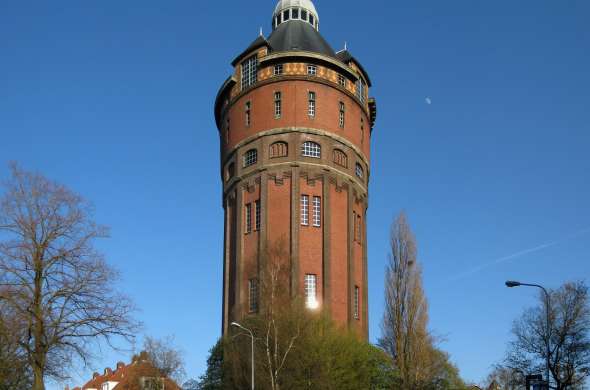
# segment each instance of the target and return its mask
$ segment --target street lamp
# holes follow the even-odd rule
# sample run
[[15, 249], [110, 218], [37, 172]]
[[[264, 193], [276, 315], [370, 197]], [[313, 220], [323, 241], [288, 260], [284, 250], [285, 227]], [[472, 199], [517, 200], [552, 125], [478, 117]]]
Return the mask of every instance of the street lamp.
[[545, 295], [546, 301], [546, 368], [547, 386], [549, 389], [550, 376], [549, 378], [550, 372], [550, 317], [549, 313], [550, 307], [550, 297], [546, 289], [542, 286], [537, 284], [533, 284], [523, 283], [516, 281], [506, 281], [505, 285], [510, 288], [514, 287], [523, 286], [536, 287], [542, 289]]
[[248, 332], [251, 338], [251, 389], [254, 390], [255, 386], [254, 377], [255, 370], [254, 355], [254, 337], [252, 331], [249, 329], [244, 327], [238, 323], [236, 322], [232, 322], [231, 325], [239, 328]]

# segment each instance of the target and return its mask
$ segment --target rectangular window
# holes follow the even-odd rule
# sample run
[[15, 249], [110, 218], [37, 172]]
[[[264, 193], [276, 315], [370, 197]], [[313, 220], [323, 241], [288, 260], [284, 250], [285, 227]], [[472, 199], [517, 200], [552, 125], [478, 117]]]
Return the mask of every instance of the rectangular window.
[[316, 227], [320, 227], [321, 225], [321, 198], [318, 196], [314, 196], [313, 199], [313, 226]]
[[339, 85], [345, 88], [346, 86], [346, 78], [342, 75], [339, 74], [338, 77], [338, 81]]
[[344, 128], [345, 118], [345, 104], [342, 102], [340, 102], [339, 105], [339, 126], [340, 128]]
[[306, 10], [302, 10], [301, 13], [301, 19], [305, 21], [307, 21], [307, 16], [308, 14]]
[[317, 74], [317, 67], [314, 65], [308, 65], [307, 68], [307, 74], [312, 76], [316, 76]]
[[242, 62], [241, 66], [242, 70], [241, 79], [241, 89], [243, 90], [257, 82], [257, 73], [258, 59], [256, 55], [255, 55]]
[[353, 240], [356, 241], [358, 240], [357, 233], [357, 223], [358, 223], [357, 219], [357, 215], [355, 211], [353, 211]]
[[354, 288], [354, 309], [353, 307], [354, 314], [354, 318], [358, 320], [359, 318], [359, 297], [360, 293], [359, 288], [360, 287], [356, 286]]
[[249, 279], [249, 311], [250, 313], [254, 313], [258, 311], [258, 280], [256, 279]]
[[275, 92], [274, 94], [275, 118], [277, 119], [281, 117], [282, 112], [282, 96], [281, 92]]
[[229, 143], [230, 137], [230, 121], [229, 116], [226, 121], [226, 143]]
[[282, 75], [283, 73], [283, 64], [276, 64], [274, 67], [274, 76]]
[[361, 117], [361, 144], [365, 143], [364, 142], [364, 119], [365, 118]]
[[255, 217], [254, 229], [257, 231], [261, 230], [260, 229], [261, 223], [261, 212], [260, 201], [258, 200], [256, 201], [255, 202], [255, 211], [254, 215]]
[[313, 14], [309, 13], [309, 23], [310, 23], [315, 26], [315, 23]]
[[288, 21], [290, 18], [290, 12], [289, 10], [285, 10], [283, 13], [283, 21]]
[[365, 102], [366, 88], [365, 84], [362, 79], [359, 79], [356, 84], [356, 94], [359, 100], [364, 104]]
[[315, 116], [316, 108], [316, 96], [315, 92], [309, 92], [308, 97], [308, 114], [310, 117], [314, 117]]
[[314, 309], [318, 307], [317, 296], [317, 275], [313, 274], [306, 274], [304, 283], [305, 295], [306, 307], [309, 308]]
[[248, 128], [250, 126], [251, 122], [251, 103], [249, 100], [245, 105], [245, 124]]
[[307, 195], [301, 195], [301, 225], [305, 225], [305, 226], [309, 225], [309, 196]]
[[362, 230], [361, 225], [361, 215], [359, 214], [357, 214], [357, 222], [356, 226], [357, 230], [356, 234], [357, 240], [360, 243], [362, 240], [361, 234]]
[[295, 8], [293, 9], [292, 10], [292, 19], [299, 19], [299, 9]]
[[251, 233], [252, 229], [252, 223], [251, 219], [252, 215], [252, 210], [251, 203], [247, 203], [249, 204], [246, 204], [245, 215], [245, 232], [246, 234]]

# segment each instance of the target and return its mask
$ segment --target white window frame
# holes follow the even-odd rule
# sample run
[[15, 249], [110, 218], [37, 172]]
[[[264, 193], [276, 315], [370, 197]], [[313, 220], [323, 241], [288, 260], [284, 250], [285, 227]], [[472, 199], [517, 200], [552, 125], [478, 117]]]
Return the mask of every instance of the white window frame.
[[356, 162], [355, 168], [355, 172], [356, 176], [362, 179], [364, 176], [364, 170], [361, 164], [357, 163]]
[[310, 225], [309, 224], [309, 196], [302, 193], [301, 198], [300, 205], [300, 209], [301, 225], [306, 226]]
[[275, 76], [279, 76], [283, 74], [283, 64], [275, 64], [274, 66], [273, 75]]
[[274, 115], [275, 119], [277, 119], [281, 118], [282, 112], [282, 92], [278, 91], [274, 93], [274, 111], [275, 109]]
[[309, 64], [308, 66], [307, 64], [307, 75], [312, 76], [317, 76], [317, 67], [318, 66]]
[[313, 91], [309, 91], [308, 94], [308, 113], [309, 117], [315, 117], [316, 111], [316, 93]]
[[346, 79], [343, 75], [339, 74], [338, 75], [338, 82], [341, 87], [346, 88]]
[[364, 104], [366, 100], [366, 96], [365, 98], [366, 92], [366, 85], [361, 77], [359, 79], [356, 84], [357, 84], [357, 89], [356, 93], [357, 97], [360, 101], [360, 102]]
[[313, 196], [313, 202], [312, 207], [313, 211], [312, 218], [312, 223], [314, 227], [320, 227], [321, 225], [321, 197], [317, 196]]
[[321, 158], [321, 147], [318, 143], [311, 141], [305, 141], [301, 146], [301, 153], [303, 157], [320, 158]]
[[258, 59], [257, 55], [253, 55], [245, 60], [241, 63], [241, 91], [253, 85], [257, 82], [257, 77]]
[[257, 149], [251, 149], [245, 152], [243, 159], [243, 166], [244, 168], [248, 167], [257, 163]]
[[261, 226], [261, 207], [260, 200], [256, 200], [254, 203], [255, 207], [254, 214], [254, 229], [255, 231], [259, 231]]
[[314, 309], [318, 307], [317, 296], [317, 274], [305, 274], [304, 284], [305, 300], [306, 307], [310, 309]]

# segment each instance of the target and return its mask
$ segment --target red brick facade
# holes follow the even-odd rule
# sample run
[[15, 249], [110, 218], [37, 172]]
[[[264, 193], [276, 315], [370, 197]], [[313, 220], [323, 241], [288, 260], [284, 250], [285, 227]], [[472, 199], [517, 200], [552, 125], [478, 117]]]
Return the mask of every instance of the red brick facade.
[[[248, 263], [255, 260], [261, 244], [286, 238], [291, 258], [291, 284], [294, 294], [304, 294], [304, 279], [306, 274], [317, 274], [317, 295], [320, 309], [328, 312], [337, 323], [355, 330], [364, 338], [368, 338], [366, 213], [368, 205], [368, 182], [370, 171], [370, 137], [375, 115], [375, 102], [367, 95], [359, 97], [356, 90], [359, 80], [370, 86], [369, 78], [353, 58], [345, 62], [317, 53], [291, 51], [273, 52], [263, 43], [249, 52], [242, 53], [242, 59], [258, 55], [257, 82], [247, 87], [241, 87], [241, 62], [236, 63], [235, 72], [221, 88], [216, 101], [215, 112], [221, 145], [221, 171], [225, 217], [223, 320], [223, 333], [227, 331], [229, 324], [240, 319], [248, 309], [248, 280], [257, 277], [257, 265]], [[321, 147], [321, 158], [302, 156], [302, 143], [312, 141]], [[301, 195], [307, 195], [309, 200], [309, 224], [301, 224]], [[314, 196], [321, 202], [320, 226], [312, 226]], [[257, 161], [246, 167], [245, 154], [256, 149]], [[315, 94], [315, 116], [309, 116], [310, 91]], [[256, 230], [256, 201], [260, 206], [260, 228]], [[307, 75], [307, 65], [314, 65], [318, 71], [315, 75]], [[276, 111], [276, 92], [280, 92], [280, 117]], [[275, 65], [282, 65], [282, 74], [275, 74]], [[355, 312], [355, 295], [358, 295], [358, 316]]]

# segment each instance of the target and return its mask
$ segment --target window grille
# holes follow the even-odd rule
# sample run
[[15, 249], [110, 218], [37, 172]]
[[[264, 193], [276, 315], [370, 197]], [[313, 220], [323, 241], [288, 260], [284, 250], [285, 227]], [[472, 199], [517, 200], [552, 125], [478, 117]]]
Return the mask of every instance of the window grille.
[[252, 219], [251, 221], [252, 213], [252, 207], [251, 203], [247, 203], [249, 204], [246, 204], [245, 213], [245, 233], [251, 233], [252, 229]]
[[345, 104], [342, 102], [340, 102], [339, 105], [339, 126], [340, 128], [344, 128], [345, 116]]
[[258, 59], [256, 55], [255, 55], [242, 62], [241, 67], [242, 67], [241, 88], [243, 90], [256, 83], [257, 81], [257, 75]]
[[305, 226], [309, 225], [309, 196], [307, 195], [301, 195], [301, 225], [305, 225]]
[[356, 94], [359, 100], [364, 104], [366, 99], [366, 86], [362, 79], [359, 79], [356, 84]]
[[318, 304], [317, 299], [317, 275], [313, 274], [306, 274], [304, 283], [305, 293], [306, 307], [313, 309], [317, 308]]
[[318, 196], [314, 196], [313, 199], [313, 226], [316, 227], [320, 227], [321, 225], [321, 198]]
[[248, 128], [251, 124], [251, 109], [252, 105], [250, 101], [247, 101], [245, 105], [245, 124]]
[[261, 209], [260, 200], [256, 200], [258, 201], [255, 201], [255, 212], [254, 214], [255, 218], [254, 229], [255, 231], [259, 231], [260, 230], [261, 222]]
[[308, 65], [307, 68], [307, 74], [311, 76], [316, 76], [317, 74], [317, 66], [313, 65]]
[[314, 142], [308, 141], [302, 144], [301, 148], [302, 156], [306, 157], [321, 158], [321, 149], [320, 145]]
[[282, 113], [282, 96], [281, 92], [275, 92], [274, 95], [275, 114], [275, 118], [280, 118]]
[[274, 76], [282, 75], [283, 73], [283, 64], [276, 64], [274, 67]]
[[309, 92], [308, 95], [308, 115], [311, 117], [315, 117], [316, 107], [316, 96], [315, 92]]
[[343, 75], [339, 74], [338, 77], [338, 81], [339, 85], [345, 88], [346, 86], [346, 79]]
[[362, 167], [359, 163], [356, 163], [355, 170], [356, 176], [362, 179], [364, 175], [364, 171]]
[[256, 279], [249, 279], [249, 311], [250, 313], [254, 313], [258, 311], [258, 280]]
[[257, 150], [255, 149], [251, 149], [246, 152], [244, 156], [244, 167], [247, 167], [252, 165], [256, 163], [257, 161]]

